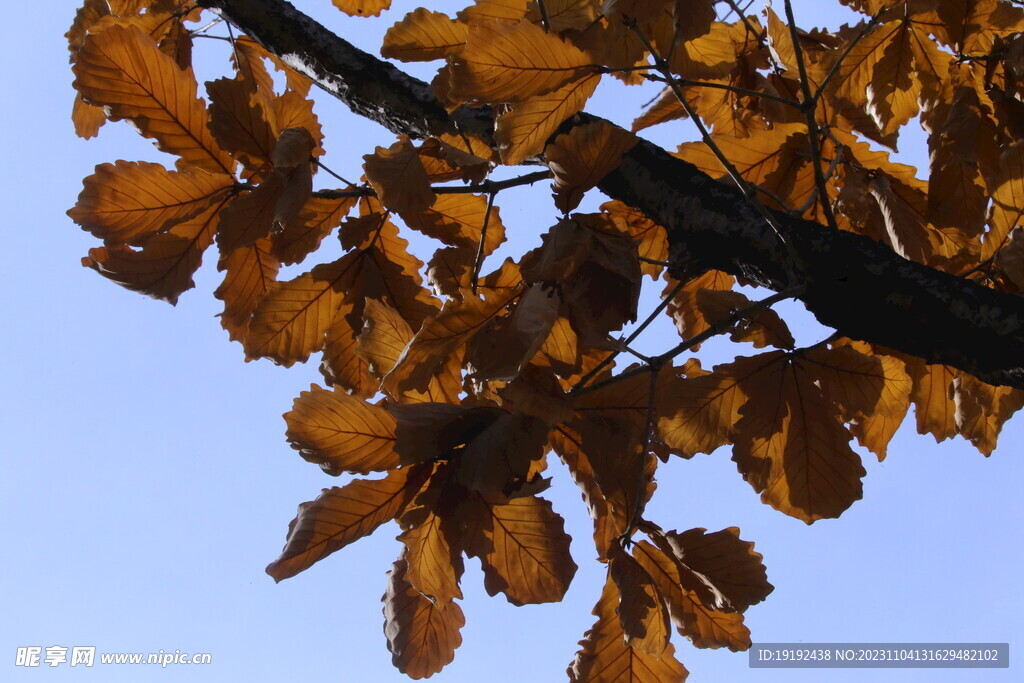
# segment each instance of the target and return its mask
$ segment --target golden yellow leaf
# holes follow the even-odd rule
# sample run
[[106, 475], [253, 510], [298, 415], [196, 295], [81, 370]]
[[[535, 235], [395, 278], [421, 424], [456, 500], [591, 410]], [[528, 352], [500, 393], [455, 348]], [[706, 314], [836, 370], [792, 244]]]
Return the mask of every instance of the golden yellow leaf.
[[[545, 0], [545, 7], [551, 31], [557, 34], [562, 34], [568, 31], [583, 31], [596, 20], [599, 7], [596, 0]], [[528, 3], [530, 8], [527, 16], [535, 23], [539, 23], [543, 20], [536, 1]]]
[[249, 319], [259, 300], [269, 292], [272, 284], [276, 279], [280, 264], [272, 254], [269, 238], [260, 238], [250, 245], [237, 248], [221, 257], [218, 270], [225, 271], [225, 279], [215, 291], [213, 296], [225, 302], [225, 307], [221, 317], [221, 325], [228, 330], [231, 340], [241, 340], [247, 332]]
[[99, 130], [106, 122], [106, 116], [102, 107], [89, 104], [83, 100], [81, 94], [76, 93], [71, 115], [76, 134], [84, 139], [88, 139], [97, 136]]
[[1001, 181], [992, 194], [992, 209], [989, 225], [989, 229], [984, 238], [981, 255], [983, 259], [992, 258], [1008, 244], [1009, 237], [1015, 226], [1024, 226], [1024, 142], [1019, 141], [1005, 149], [1001, 158]]
[[623, 156], [638, 143], [639, 139], [631, 133], [605, 121], [598, 121], [573, 128], [568, 134], [561, 135], [545, 149], [548, 165], [554, 176], [553, 188], [556, 206], [566, 214], [579, 205], [585, 192], [598, 184], [601, 180], [618, 166]]
[[[475, 252], [481, 239], [484, 220], [487, 213], [487, 200], [483, 195], [465, 194], [439, 194], [432, 206], [421, 211], [400, 213], [402, 220], [411, 228], [415, 229], [448, 245], [470, 249]], [[505, 228], [501, 221], [497, 207], [492, 207], [487, 225], [486, 239], [482, 255], [490, 255], [505, 240]]]
[[203, 253], [213, 242], [217, 215], [227, 202], [225, 197], [205, 210], [163, 232], [154, 235], [142, 242], [140, 250], [136, 251], [124, 245], [113, 245], [90, 249], [88, 256], [82, 259], [83, 265], [92, 268], [105, 277], [130, 290], [175, 304], [180, 294], [194, 286], [192, 276], [200, 266]]
[[298, 361], [303, 362], [324, 344], [324, 336], [347, 301], [349, 310], [356, 305], [358, 293], [354, 291], [357, 281], [361, 278], [366, 265], [361, 253], [352, 252], [333, 262], [316, 266], [310, 271], [290, 281], [275, 283], [271, 291], [261, 300], [254, 313], [244, 345], [248, 359], [267, 357], [287, 367]]
[[464, 23], [452, 21], [448, 16], [440, 12], [434, 12], [421, 7], [410, 13], [387, 31], [381, 50], [381, 56], [402, 61], [427, 61], [444, 58], [459, 51], [464, 46], [467, 36], [467, 27]]
[[[620, 201], [611, 201], [601, 205], [601, 210], [606, 213], [616, 227], [633, 239], [637, 246], [639, 256], [654, 261], [667, 261], [669, 257], [667, 237], [665, 229], [653, 221], [640, 211]], [[661, 274], [663, 267], [653, 263], [642, 261], [640, 265], [643, 273], [656, 278]]]
[[368, 181], [376, 192], [381, 203], [390, 210], [402, 214], [414, 214], [425, 211], [435, 202], [435, 196], [430, 186], [430, 182], [417, 151], [407, 136], [402, 135], [396, 143], [387, 149], [377, 147], [374, 155], [365, 155], [363, 167]]
[[378, 16], [382, 11], [390, 8], [391, 4], [391, 0], [332, 0], [335, 6], [343, 12], [351, 16]]
[[95, 173], [84, 180], [84, 187], [75, 206], [67, 214], [85, 230], [106, 241], [136, 244], [197, 215], [224, 198], [233, 185], [232, 179], [224, 174], [212, 174], [198, 169], [192, 172], [174, 172], [154, 163], [118, 161], [114, 164], [98, 164]]
[[417, 519], [415, 524], [404, 530], [397, 538], [406, 546], [403, 552], [407, 565], [406, 581], [425, 597], [442, 609], [454, 599], [464, 597], [458, 584], [464, 568], [460, 548], [452, 543], [451, 520], [438, 514], [436, 510], [426, 511], [425, 519]]
[[458, 20], [468, 24], [481, 24], [495, 21], [516, 22], [523, 18], [527, 13], [527, 3], [520, 0], [475, 0], [472, 4], [457, 13]]
[[383, 595], [385, 624], [384, 628], [388, 648], [392, 655], [392, 662], [399, 670], [412, 678], [424, 678], [438, 672], [454, 659], [455, 651], [462, 641], [459, 630], [466, 623], [461, 609], [456, 602], [436, 605], [414, 588], [406, 579], [407, 565], [403, 555], [388, 573], [387, 592]]
[[[715, 321], [707, 319], [697, 299], [698, 292], [729, 292], [735, 284], [735, 279], [729, 274], [716, 270], [711, 270], [687, 282], [671, 299], [665, 311], [673, 318], [680, 336], [684, 339], [690, 339], [710, 328]], [[670, 279], [662, 296], [667, 296], [675, 287], [675, 281]], [[698, 344], [694, 349], [700, 349]]]
[[615, 683], [619, 681], [629, 681], [633, 683], [680, 683], [686, 680], [689, 672], [676, 660], [674, 647], [669, 644], [659, 658], [635, 649], [626, 644], [624, 631], [616, 611], [619, 601], [618, 589], [609, 574], [601, 596], [592, 613], [598, 619], [580, 642], [581, 648], [567, 670], [570, 680], [574, 683]]
[[399, 395], [409, 389], [425, 390], [431, 378], [439, 371], [447, 357], [461, 347], [491, 319], [502, 311], [508, 303], [518, 296], [518, 292], [500, 294], [483, 289], [484, 298], [480, 298], [470, 292], [465, 292], [461, 300], [449, 299], [437, 315], [426, 320], [407, 347], [396, 365], [384, 379], [383, 387], [390, 395]]
[[395, 449], [395, 433], [396, 421], [386, 409], [339, 391], [327, 391], [314, 384], [308, 392], [303, 392], [295, 400], [291, 411], [284, 416], [288, 427], [286, 435], [292, 448], [297, 449], [305, 460], [318, 464], [329, 474], [337, 476], [344, 472], [365, 474], [370, 472], [390, 470], [404, 464]]
[[902, 357], [906, 364], [906, 370], [914, 382], [910, 396], [914, 404], [918, 434], [933, 434], [937, 443], [953, 437], [957, 434], [956, 417], [956, 406], [953, 396], [953, 382], [961, 373], [950, 366], [927, 364], [918, 358]]
[[300, 504], [296, 517], [290, 524], [286, 542], [279, 558], [267, 566], [266, 572], [278, 582], [296, 575], [332, 553], [368, 535], [400, 514], [412, 500], [429, 473], [429, 467], [420, 466], [390, 470], [385, 478], [374, 480], [354, 480], [344, 486], [324, 489], [316, 500]]
[[985, 456], [990, 455], [996, 447], [998, 437], [1005, 422], [1024, 405], [1024, 391], [1010, 387], [989, 385], [970, 375], [964, 374], [953, 379], [953, 392], [956, 409], [955, 418], [958, 431], [963, 437], [971, 442]]
[[479, 558], [484, 572], [484, 586], [490, 596], [502, 592], [512, 605], [537, 604], [561, 601], [578, 567], [569, 553], [570, 538], [564, 531], [564, 520], [552, 510], [551, 502], [534, 495], [510, 499], [507, 503], [493, 503], [479, 494], [468, 497], [463, 516], [469, 527], [465, 532], [465, 547], [467, 555]]
[[766, 5], [765, 9], [767, 32], [767, 40], [773, 59], [786, 71], [793, 76], [799, 76], [799, 68], [796, 57], [795, 48], [789, 26], [786, 22], [780, 19], [770, 5]]
[[542, 151], [547, 141], [555, 131], [566, 119], [582, 110], [587, 101], [593, 94], [601, 78], [601, 74], [593, 73], [571, 81], [556, 90], [509, 105], [507, 109], [498, 115], [495, 126], [495, 134], [502, 162], [507, 165], [521, 164], [525, 159]]
[[356, 204], [357, 197], [345, 197], [337, 199], [327, 199], [313, 196], [309, 199], [296, 217], [287, 223], [282, 230], [274, 232], [272, 236], [273, 253], [285, 266], [300, 262], [317, 249], [322, 241], [332, 230], [340, 225], [341, 221]]
[[136, 29], [112, 26], [101, 32], [87, 37], [73, 67], [76, 77], [74, 85], [88, 103], [105, 106], [111, 119], [129, 119], [140, 133], [155, 140], [161, 150], [181, 157], [177, 164], [180, 169], [197, 168], [214, 173], [231, 173], [235, 163], [217, 144], [207, 126], [208, 114], [201, 100], [196, 96], [197, 84], [191, 69], [182, 71], [172, 58], [162, 53], [154, 42]]
[[733, 71], [736, 66], [736, 47], [733, 37], [733, 27], [726, 23], [714, 22], [706, 35], [678, 44], [673, 52], [670, 65], [672, 72], [686, 79], [703, 81], [723, 78]]
[[483, 23], [470, 25], [466, 47], [451, 58], [451, 96], [459, 100], [472, 104], [518, 102], [559, 89], [568, 82], [579, 78], [588, 72], [590, 61], [584, 52], [527, 20], [516, 23]]

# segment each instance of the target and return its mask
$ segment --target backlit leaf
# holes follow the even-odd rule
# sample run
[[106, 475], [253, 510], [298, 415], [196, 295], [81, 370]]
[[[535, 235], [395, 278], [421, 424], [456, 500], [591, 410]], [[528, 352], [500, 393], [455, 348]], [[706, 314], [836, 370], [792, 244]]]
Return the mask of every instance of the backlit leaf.
[[384, 479], [370, 480], [355, 480], [343, 486], [324, 489], [317, 500], [300, 504], [295, 520], [290, 523], [287, 540], [280, 557], [267, 567], [267, 573], [277, 581], [294, 576], [330, 554], [370, 534], [382, 525], [398, 516], [412, 500], [419, 488], [424, 482], [429, 470], [415, 467], [391, 470]]
[[680, 683], [687, 679], [689, 672], [676, 660], [673, 646], [669, 644], [659, 658], [630, 647], [626, 642], [623, 627], [616, 612], [619, 602], [618, 589], [609, 574], [600, 598], [592, 612], [598, 619], [580, 642], [581, 649], [567, 671], [570, 681], [577, 683], [614, 683], [620, 681], [635, 683]]
[[109, 242], [124, 242], [136, 244], [200, 213], [225, 196], [232, 186], [232, 179], [222, 174], [213, 174], [198, 170], [191, 172], [168, 171], [160, 164], [118, 161], [114, 164], [102, 164], [96, 167], [96, 172], [84, 180], [84, 187], [75, 206], [67, 213], [73, 220], [95, 236]]
[[584, 52], [527, 20], [516, 23], [482, 23], [470, 25], [466, 47], [452, 58], [451, 95], [460, 100], [471, 103], [517, 102], [553, 91], [585, 74], [590, 61]]
[[554, 175], [553, 187], [556, 206], [566, 214], [578, 206], [585, 192], [596, 185], [607, 175], [618, 166], [622, 158], [639, 140], [632, 134], [607, 122], [601, 121], [573, 128], [568, 134], [560, 136], [545, 149], [549, 167]]
[[406, 579], [407, 567], [405, 559], [399, 559], [388, 573], [388, 588], [382, 599], [385, 622], [384, 629], [393, 664], [402, 672], [415, 679], [424, 678], [438, 672], [454, 659], [455, 651], [462, 642], [460, 630], [466, 622], [461, 609], [455, 601], [444, 605], [436, 605], [414, 588]]
[[342, 392], [325, 390], [313, 384], [310, 391], [302, 392], [285, 418], [288, 427], [287, 436], [290, 444], [308, 461], [318, 464], [329, 474], [338, 475], [343, 472], [366, 473], [392, 469], [402, 464], [394, 448], [396, 421], [387, 410]]
[[135, 29], [114, 26], [88, 37], [78, 54], [74, 69], [76, 77], [75, 86], [87, 102], [107, 108], [112, 119], [129, 119], [144, 136], [154, 138], [158, 147], [163, 151], [180, 156], [178, 169], [197, 168], [214, 173], [231, 173], [234, 163], [215, 141], [207, 126], [208, 114], [202, 102], [196, 97], [197, 84], [191, 69], [182, 71], [172, 58], [162, 53], [154, 42]]
[[335, 6], [340, 10], [351, 16], [378, 16], [382, 11], [390, 8], [391, 0], [332, 0]]
[[385, 36], [381, 51], [382, 56], [403, 61], [427, 61], [443, 58], [459, 51], [466, 42], [467, 28], [465, 24], [453, 21], [446, 15], [440, 12], [434, 12], [421, 7], [410, 13], [401, 21], [390, 28]]

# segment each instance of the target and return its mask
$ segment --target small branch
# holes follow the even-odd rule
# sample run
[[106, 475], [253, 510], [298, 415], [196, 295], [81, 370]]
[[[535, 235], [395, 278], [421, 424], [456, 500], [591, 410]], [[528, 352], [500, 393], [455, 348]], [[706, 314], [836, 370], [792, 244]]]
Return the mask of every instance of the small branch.
[[546, 32], [550, 32], [551, 28], [549, 15], [546, 6], [545, 0], [536, 0], [537, 5], [541, 18], [541, 22]]
[[[757, 91], [721, 83], [693, 80], [676, 77], [672, 78], [677, 84], [687, 87], [703, 87], [719, 89], [730, 91], [745, 96], [762, 98], [774, 101], [797, 109], [801, 108], [800, 102], [770, 93]], [[663, 76], [653, 74], [645, 74], [644, 78], [648, 80], [668, 83], [670, 81]]]
[[[685, 285], [685, 282], [678, 282], [674, 288], [664, 297], [638, 328], [631, 333], [622, 343], [627, 346], [637, 338], [651, 325]], [[615, 360], [622, 351], [615, 351], [605, 358], [596, 366], [582, 377], [572, 389], [570, 393], [576, 394], [594, 377]]]
[[[492, 181], [488, 180], [478, 184], [462, 186], [433, 186], [432, 191], [437, 194], [494, 194], [503, 190], [532, 183], [550, 178], [550, 171], [544, 170], [500, 181]], [[376, 196], [376, 192], [370, 187], [353, 187], [352, 189], [340, 190], [320, 190], [313, 192], [313, 196], [328, 199], [335, 199], [347, 197], [353, 197]], [[344, 182], [348, 182], [338, 176]]]
[[730, 177], [740, 190], [745, 198], [769, 226], [792, 260], [787, 265], [790, 286], [796, 282], [796, 271], [803, 260], [784, 236], [781, 224], [758, 199], [756, 193], [714, 141], [698, 114], [685, 98], [678, 81], [671, 72], [668, 65], [648, 39], [634, 22], [629, 22], [629, 27], [639, 39], [655, 61], [657, 70], [661, 72], [677, 100], [698, 129], [703, 141], [726, 170]]
[[317, 166], [317, 167], [322, 169], [326, 172], [333, 177], [350, 186], [355, 188], [355, 184], [336, 173], [329, 168], [325, 165], [321, 163], [318, 159], [312, 157], [311, 162]]
[[785, 0], [784, 5], [791, 38], [794, 46], [795, 57], [797, 62], [802, 93], [801, 108], [804, 114], [808, 130], [808, 141], [811, 149], [813, 169], [818, 197], [827, 223], [833, 230], [839, 230], [828, 195], [826, 181], [822, 171], [821, 162], [820, 135], [816, 119], [816, 102], [811, 92], [804, 54], [800, 41], [791, 0]]
[[224, 21], [222, 17], [216, 17], [204, 26], [189, 31], [190, 36], [193, 37], [204, 35], [206, 31], [207, 31], [223, 21]]
[[497, 191], [489, 193], [481, 230], [481, 234], [475, 259], [471, 280], [472, 293], [476, 294], [479, 274], [481, 269], [484, 258], [484, 254], [487, 232], [494, 201]]
[[781, 300], [798, 296], [804, 291], [805, 287], [801, 285], [774, 294], [736, 312], [727, 318], [714, 324], [702, 333], [682, 342], [668, 351], [652, 358], [649, 366], [641, 366], [627, 370], [618, 375], [589, 386], [583, 386], [579, 384], [571, 390], [570, 394], [576, 396], [592, 392], [647, 371], [652, 367], [663, 365], [685, 351], [713, 337], [728, 331], [741, 321], [757, 313], [770, 307]]

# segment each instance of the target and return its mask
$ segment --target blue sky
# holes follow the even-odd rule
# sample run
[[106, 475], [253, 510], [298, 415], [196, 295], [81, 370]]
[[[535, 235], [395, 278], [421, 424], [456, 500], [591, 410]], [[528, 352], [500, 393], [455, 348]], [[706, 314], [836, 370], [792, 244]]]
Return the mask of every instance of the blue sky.
[[[3, 188], [7, 261], [0, 274], [9, 295], [1, 304], [9, 326], [0, 338], [5, 392], [0, 418], [7, 469], [1, 483], [0, 513], [7, 563], [0, 577], [0, 678], [121, 681], [408, 680], [392, 668], [383, 635], [380, 599], [386, 571], [400, 550], [393, 524], [278, 586], [262, 570], [279, 552], [297, 505], [340, 483], [301, 459], [285, 442], [282, 414], [311, 382], [323, 383], [314, 363], [285, 370], [266, 361], [247, 363], [214, 317], [221, 304], [211, 296], [220, 279], [210, 257], [176, 308], [123, 290], [78, 264], [95, 241], [64, 216], [96, 163], [116, 160], [167, 160], [125, 124], [108, 124], [92, 142], [75, 138], [69, 117], [73, 94], [64, 36], [78, 2], [52, 0], [0, 25], [7, 56]], [[994, 455], [987, 460], [961, 439], [941, 444], [912, 432], [912, 418], [897, 435], [883, 464], [865, 456], [864, 498], [841, 517], [808, 526], [764, 506], [735, 470], [727, 449], [661, 467], [649, 516], [667, 528], [738, 526], [763, 554], [775, 592], [746, 614], [755, 642], [1011, 642], [1011, 648], [1024, 637], [1019, 571], [1024, 555], [1020, 542], [1023, 422], [1010, 421]], [[555, 482], [548, 495], [565, 520], [580, 570], [563, 604], [515, 608], [485, 594], [477, 561], [466, 562], [463, 644], [438, 681], [563, 680], [603, 584], [604, 568], [593, 560], [589, 518], [563, 467], [552, 461]], [[15, 668], [17, 646], [96, 646], [98, 652], [210, 652], [210, 666]], [[748, 670], [746, 654], [697, 650], [677, 636], [678, 656], [697, 681], [861, 681], [861, 671]], [[350, 117], [341, 105], [321, 95], [316, 108], [327, 134], [325, 163], [345, 176], [359, 176], [360, 156], [394, 140], [385, 129]], [[528, 248], [557, 215], [544, 187], [501, 194], [497, 202], [515, 248]], [[382, 20], [348, 19], [323, 0], [296, 3], [365, 48], [375, 50], [385, 29], [417, 4], [400, 0]], [[869, 672], [873, 681], [1015, 681], [1014, 671], [883, 670]], [[591, 110], [627, 124], [652, 93], [603, 85]], [[803, 24], [837, 24], [847, 19], [828, 3], [796, 3]], [[676, 121], [648, 135], [669, 146], [693, 137], [688, 124]], [[666, 349], [674, 332], [666, 323], [652, 331], [647, 349]], [[921, 166], [925, 155], [918, 142], [903, 150], [902, 159]], [[801, 340], [819, 339], [810, 321], [796, 330]], [[746, 345], [709, 353], [751, 353]]]

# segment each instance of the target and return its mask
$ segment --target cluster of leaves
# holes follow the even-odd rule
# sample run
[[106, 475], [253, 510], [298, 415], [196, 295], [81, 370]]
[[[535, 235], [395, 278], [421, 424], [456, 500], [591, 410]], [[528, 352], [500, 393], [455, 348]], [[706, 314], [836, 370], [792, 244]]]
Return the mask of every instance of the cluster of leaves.
[[[102, 242], [82, 262], [130, 290], [174, 303], [189, 287], [206, 249], [217, 244], [222, 324], [250, 359], [265, 358], [287, 366], [321, 352], [325, 389], [313, 385], [286, 416], [290, 444], [331, 475], [385, 473], [382, 478], [356, 479], [300, 506], [281, 556], [267, 570], [277, 581], [291, 576], [394, 519], [403, 546], [384, 593], [385, 632], [396, 666], [413, 677], [430, 676], [451, 661], [460, 642], [463, 555], [480, 558], [487, 591], [518, 605], [561, 600], [576, 570], [561, 519], [544, 498], [546, 458], [552, 451], [568, 466], [594, 521], [594, 544], [609, 576], [569, 676], [577, 681], [681, 680], [687, 676], [669, 641], [670, 621], [698, 647], [746, 649], [751, 641], [741, 613], [771, 592], [760, 557], [736, 530], [668, 532], [644, 517], [658, 463], [730, 446], [739, 472], [771, 507], [808, 522], [838, 516], [861, 496], [862, 462], [850, 445], [852, 437], [880, 458], [913, 403], [919, 431], [941, 440], [960, 434], [988, 455], [1004, 422], [1024, 404], [1024, 391], [987, 385], [960, 371], [838, 336], [801, 349], [772, 305], [787, 293], [756, 302], [735, 289], [737, 279], [717, 270], [670, 277], [665, 229], [623, 202], [607, 202], [598, 213], [570, 213], [637, 142], [633, 134], [601, 121], [555, 132], [584, 106], [602, 78], [665, 84], [664, 92], [635, 120], [635, 130], [691, 116], [704, 139], [680, 145], [677, 155], [715, 177], [740, 185], [770, 220], [769, 207], [871, 237], [905, 257], [1015, 294], [1024, 289], [1024, 104], [1024, 10], [999, 0], [842, 0], [871, 18], [834, 32], [797, 29], [787, 1], [784, 20], [768, 5], [758, 17], [716, 0], [478, 0], [454, 17], [418, 8], [388, 30], [381, 54], [402, 61], [444, 60], [431, 87], [446, 107], [494, 107], [496, 144], [469, 135], [398, 141], [365, 156], [362, 182], [313, 193], [323, 138], [309, 95], [310, 82], [249, 38], [230, 34], [233, 74], [207, 83], [204, 104], [191, 65], [192, 40], [210, 35], [201, 10], [188, 0], [86, 0], [68, 34], [77, 93], [72, 116], [78, 134], [90, 138], [106, 120], [125, 120], [177, 159], [175, 170], [142, 161], [99, 165], [69, 215]], [[495, 197], [505, 188], [550, 176], [559, 219], [532, 251], [481, 276], [481, 264], [506, 239]], [[643, 277], [668, 280], [661, 307], [679, 328], [680, 344], [649, 359], [630, 348], [611, 334], [635, 319]], [[928, 182], [871, 143], [894, 148], [901, 128], [917, 116], [927, 129], [931, 163]], [[695, 357], [674, 365], [676, 358], [721, 333], [765, 351], [705, 370]], [[336, 228], [345, 253], [288, 281], [276, 280], [280, 267], [304, 262]], [[410, 228], [443, 243], [425, 264], [411, 254], [402, 233]], [[549, 170], [498, 182], [487, 178], [494, 166], [544, 162]], [[349, 15], [377, 15], [389, 0], [334, 0]], [[614, 374], [615, 358], [626, 350], [645, 361]], [[278, 93], [269, 66], [284, 72], [285, 91]]]

